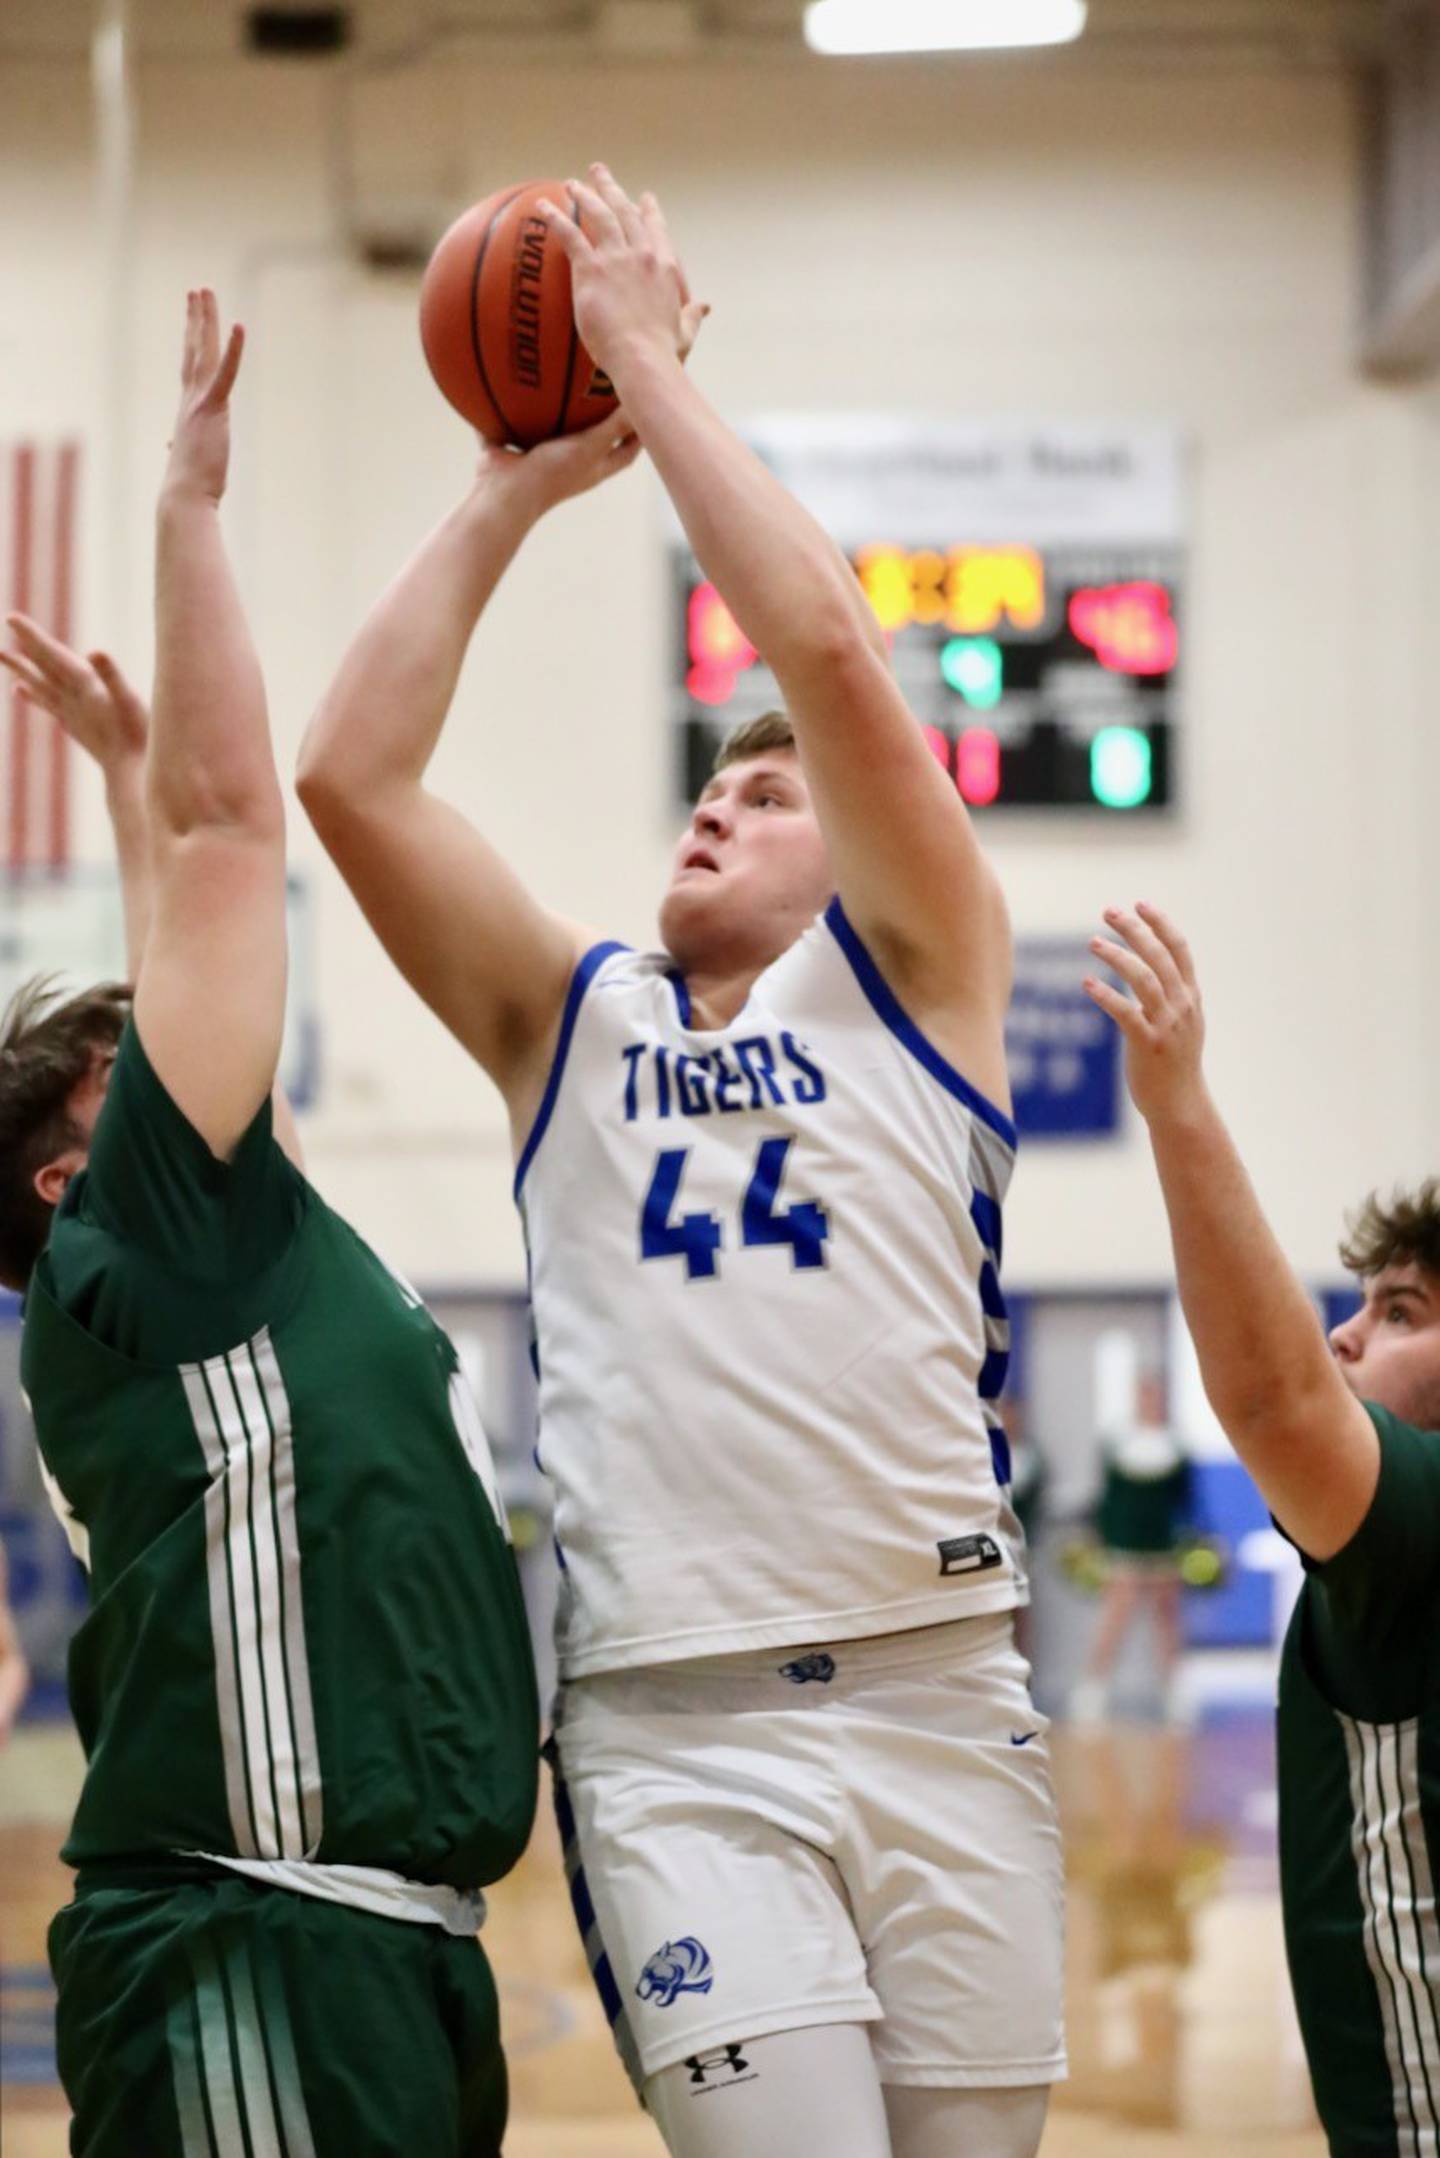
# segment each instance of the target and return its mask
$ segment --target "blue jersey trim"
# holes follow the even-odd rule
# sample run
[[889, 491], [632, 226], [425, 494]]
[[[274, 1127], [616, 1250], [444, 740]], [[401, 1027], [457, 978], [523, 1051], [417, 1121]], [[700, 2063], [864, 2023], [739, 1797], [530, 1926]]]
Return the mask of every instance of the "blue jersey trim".
[[680, 1026], [690, 1030], [692, 1023], [692, 1007], [687, 983], [683, 974], [678, 968], [667, 969], [666, 979], [670, 982], [674, 993]]
[[1018, 1133], [1012, 1120], [958, 1072], [907, 1015], [845, 913], [838, 897], [831, 900], [824, 917], [877, 1016], [939, 1084], [983, 1119], [1014, 1151], [1018, 1146]]
[[581, 958], [572, 977], [563, 1012], [557, 1045], [540, 1106], [517, 1165], [512, 1193], [518, 1203], [526, 1173], [545, 1132], [554, 1109], [580, 1007], [586, 991], [598, 970], [608, 957], [631, 948], [617, 941], [605, 941], [592, 946]]

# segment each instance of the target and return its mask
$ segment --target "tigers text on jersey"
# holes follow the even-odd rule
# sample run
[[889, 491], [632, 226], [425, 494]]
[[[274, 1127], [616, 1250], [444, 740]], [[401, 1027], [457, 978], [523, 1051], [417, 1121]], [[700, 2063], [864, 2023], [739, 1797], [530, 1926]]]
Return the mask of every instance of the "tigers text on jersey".
[[1014, 1163], [1014, 1127], [949, 1065], [904, 1014], [837, 903], [757, 979], [748, 1002], [728, 1027], [692, 1029], [686, 987], [665, 958], [607, 943], [587, 953], [572, 983], [550, 1081], [515, 1177], [528, 1244], [541, 1392], [540, 1460], [556, 1487], [556, 1534], [564, 1570], [558, 1645], [564, 1677], [757, 1647], [906, 1630], [1025, 1601], [1019, 1532], [1009, 1505], [1008, 1451], [993, 1405], [1003, 1389], [1009, 1334], [999, 1288], [1000, 1208]]

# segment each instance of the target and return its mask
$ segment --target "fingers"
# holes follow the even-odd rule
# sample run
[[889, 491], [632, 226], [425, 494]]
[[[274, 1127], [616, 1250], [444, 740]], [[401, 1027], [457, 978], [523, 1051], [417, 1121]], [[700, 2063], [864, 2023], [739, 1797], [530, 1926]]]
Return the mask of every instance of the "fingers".
[[689, 300], [682, 309], [678, 351], [682, 360], [687, 359], [697, 341], [700, 330], [711, 311], [709, 303]]
[[1090, 942], [1089, 951], [1105, 963], [1130, 986], [1145, 1017], [1153, 1022], [1158, 1019], [1165, 1005], [1165, 992], [1157, 976], [1146, 962], [1125, 946], [1107, 938], [1095, 937]]
[[144, 724], [148, 723], [148, 709], [143, 700], [111, 657], [103, 651], [95, 651], [88, 655], [89, 662], [116, 706], [123, 709], [131, 718]]
[[83, 697], [88, 686], [88, 669], [73, 651], [27, 616], [14, 612], [6, 618], [19, 649], [18, 653], [0, 653], [0, 661], [16, 679], [25, 695], [58, 718], [68, 702]]
[[200, 402], [216, 408], [228, 398], [237, 373], [245, 335], [240, 325], [233, 325], [222, 356], [218, 302], [212, 288], [198, 288], [187, 293], [185, 338], [182, 361], [182, 383], [187, 392], [198, 393]]
[[242, 326], [237, 323], [232, 326], [223, 356], [206, 395], [206, 403], [213, 408], [223, 406], [228, 400], [237, 376], [244, 347], [245, 334]]
[[627, 234], [617, 215], [597, 189], [572, 179], [567, 184], [583, 214], [592, 242], [597, 246], [627, 244]]
[[14, 677], [20, 691], [24, 696], [48, 710], [53, 710], [56, 699], [54, 690], [37, 668], [17, 654], [0, 651], [0, 664]]
[[7, 614], [6, 620], [23, 654], [37, 669], [54, 676], [62, 683], [73, 684], [83, 677], [83, 664], [69, 647], [24, 613]]
[[186, 294], [185, 328], [182, 349], [182, 385], [188, 387], [195, 377], [199, 330], [199, 296], [193, 289]]
[[1085, 976], [1082, 982], [1082, 989], [1100, 1009], [1108, 1014], [1127, 1036], [1143, 1029], [1143, 1016], [1138, 1005], [1113, 986], [1091, 976]]
[[1196, 988], [1196, 976], [1192, 953], [1185, 937], [1161, 910], [1146, 902], [1137, 902], [1137, 912], [1168, 952], [1180, 976], [1189, 988]]
[[[673, 253], [664, 217], [654, 192], [647, 191], [642, 195], [639, 207], [641, 220], [648, 240], [659, 254], [668, 255]], [[681, 286], [683, 300], [688, 301], [690, 297], [689, 287], [683, 269], [677, 259], [676, 267]]]
[[630, 245], [645, 244], [650, 236], [640, 210], [631, 200], [603, 163], [595, 161], [588, 169], [592, 189], [603, 200]]
[[205, 382], [213, 376], [219, 351], [219, 327], [218, 308], [214, 292], [209, 288], [202, 288], [196, 293], [197, 313], [196, 344], [195, 348], [196, 378]]
[[1111, 930], [1123, 937], [1128, 945], [1149, 968], [1168, 995], [1177, 995], [1184, 986], [1170, 951], [1143, 918], [1140, 912], [1113, 905], [1105, 909], [1104, 918]]
[[551, 236], [573, 266], [593, 252], [590, 240], [573, 218], [547, 197], [540, 197], [536, 208], [546, 219]]

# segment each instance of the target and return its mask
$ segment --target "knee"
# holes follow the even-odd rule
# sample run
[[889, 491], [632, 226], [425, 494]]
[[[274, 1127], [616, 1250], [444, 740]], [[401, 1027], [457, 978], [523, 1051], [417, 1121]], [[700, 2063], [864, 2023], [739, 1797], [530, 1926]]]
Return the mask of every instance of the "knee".
[[936, 2089], [886, 2085], [885, 2098], [893, 2158], [1035, 2158], [1042, 2137], [1050, 2094], [1048, 2084], [1000, 2089]]

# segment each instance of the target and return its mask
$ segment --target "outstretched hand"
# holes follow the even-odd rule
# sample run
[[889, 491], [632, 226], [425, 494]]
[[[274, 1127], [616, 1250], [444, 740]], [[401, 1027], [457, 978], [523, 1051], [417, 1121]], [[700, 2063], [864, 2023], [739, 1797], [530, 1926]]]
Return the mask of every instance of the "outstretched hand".
[[568, 182], [583, 212], [588, 232], [551, 202], [542, 199], [540, 209], [570, 264], [575, 318], [583, 342], [595, 361], [614, 378], [631, 350], [647, 346], [685, 359], [709, 308], [694, 300], [655, 196], [648, 192], [635, 204], [602, 163], [589, 166], [589, 183]]
[[110, 776], [128, 763], [138, 766], [145, 754], [149, 727], [149, 710], [115, 663], [103, 650], [81, 656], [24, 614], [12, 613], [6, 618], [18, 649], [0, 652], [0, 662], [15, 678], [26, 697], [55, 718], [60, 727]]
[[1183, 935], [1158, 909], [1142, 901], [1133, 909], [1111, 905], [1103, 916], [1113, 935], [1092, 938], [1089, 949], [1128, 984], [1133, 997], [1091, 975], [1082, 984], [1091, 1000], [1112, 1018], [1125, 1036], [1127, 1081], [1134, 1103], [1147, 1121], [1184, 1111], [1204, 1098], [1202, 1064], [1205, 1020], [1192, 957]]
[[224, 496], [229, 456], [229, 399], [238, 371], [244, 344], [244, 328], [233, 324], [222, 351], [218, 306], [212, 289], [188, 292], [181, 375], [182, 393], [165, 479], [166, 490], [218, 501]]
[[581, 495], [635, 464], [641, 445], [618, 410], [590, 428], [538, 444], [524, 453], [481, 440], [480, 480], [517, 486], [531, 494], [538, 511], [546, 511], [563, 501]]

